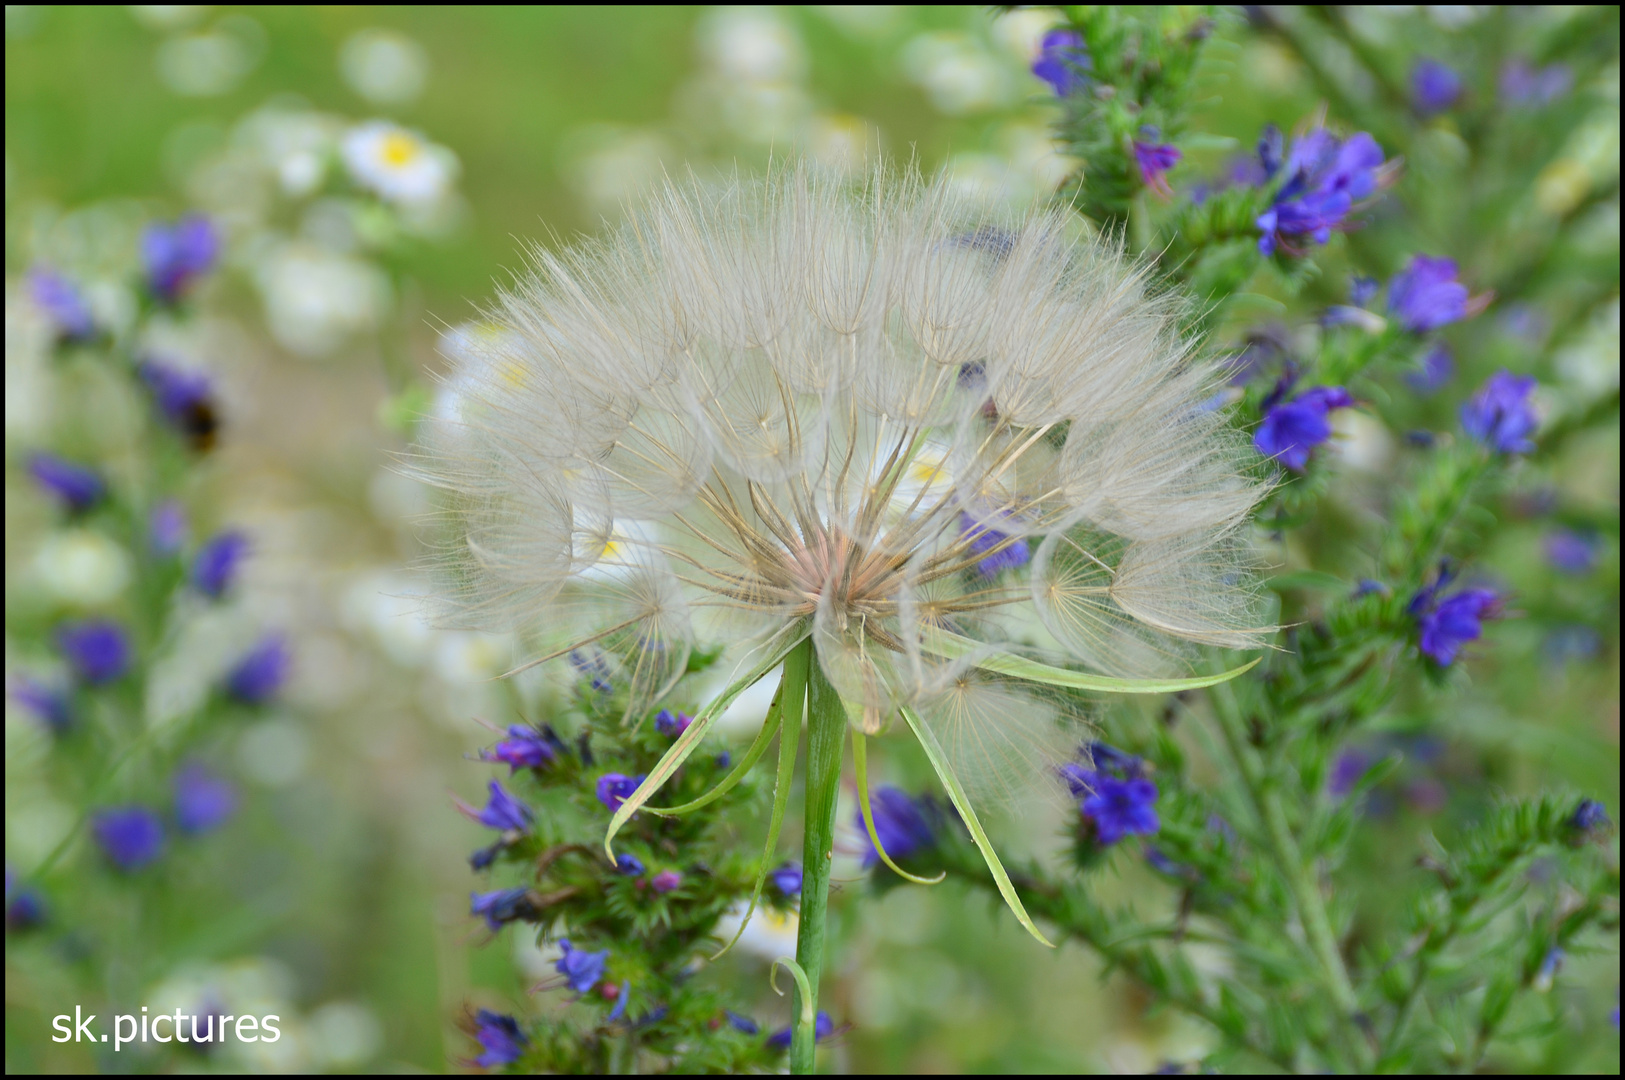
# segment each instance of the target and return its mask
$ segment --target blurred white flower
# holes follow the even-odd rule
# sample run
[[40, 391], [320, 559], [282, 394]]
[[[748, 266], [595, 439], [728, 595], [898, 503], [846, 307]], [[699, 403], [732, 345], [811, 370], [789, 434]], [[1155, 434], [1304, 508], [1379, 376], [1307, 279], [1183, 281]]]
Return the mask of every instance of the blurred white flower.
[[900, 5], [812, 5], [811, 9], [827, 18], [848, 34], [855, 37], [872, 39], [884, 36], [894, 30], [900, 22], [905, 9]]
[[420, 205], [438, 202], [448, 191], [459, 169], [457, 159], [449, 150], [428, 142], [419, 134], [386, 120], [372, 120], [353, 128], [343, 139], [342, 156], [355, 182], [389, 200], [403, 204]]
[[325, 177], [328, 159], [337, 141], [340, 125], [336, 119], [312, 111], [273, 107], [267, 107], [249, 115], [238, 127], [236, 138], [239, 143], [253, 148], [276, 175], [283, 192], [292, 197], [302, 197], [318, 189]]
[[343, 604], [344, 621], [351, 629], [368, 633], [392, 661], [403, 667], [417, 667], [431, 654], [436, 632], [424, 616], [423, 607], [429, 588], [424, 582], [398, 575], [378, 574], [360, 578], [348, 589]]
[[731, 78], [754, 82], [794, 81], [804, 76], [807, 59], [799, 36], [776, 10], [756, 7], [724, 7], [712, 9], [700, 22], [698, 32], [702, 56], [720, 73]]
[[461, 631], [446, 631], [438, 635], [433, 656], [433, 666], [437, 675], [447, 683], [468, 684], [488, 681], [515, 666], [515, 642], [512, 635]]
[[289, 719], [273, 718], [255, 723], [244, 731], [238, 741], [238, 762], [244, 775], [266, 787], [284, 787], [297, 781], [305, 775], [309, 754], [309, 738], [299, 725]]
[[804, 152], [821, 167], [845, 174], [865, 171], [880, 155], [882, 148], [879, 130], [860, 117], [845, 115], [818, 115], [810, 122], [805, 138]]
[[39, 308], [13, 289], [8, 289], [5, 306], [5, 352], [4, 385], [5, 430], [8, 436], [24, 439], [33, 438], [48, 430], [52, 403], [52, 381], [49, 363], [56, 332], [53, 323]]
[[235, 14], [225, 17], [211, 30], [172, 37], [160, 43], [156, 56], [157, 73], [161, 82], [172, 91], [183, 96], [200, 97], [216, 96], [232, 91], [258, 63], [265, 49], [265, 34], [259, 23], [245, 15]]
[[[735, 947], [768, 960], [795, 955], [799, 918], [796, 912], [782, 913], [772, 908], [759, 905]], [[717, 922], [717, 935], [725, 942], [733, 939], [747, 910], [747, 903], [740, 901], [727, 911]]]
[[315, 1063], [331, 1067], [354, 1067], [365, 1063], [377, 1055], [383, 1044], [382, 1027], [373, 1011], [359, 1002], [337, 1001], [322, 1006], [309, 1015], [306, 1027], [308, 1049]]
[[86, 529], [70, 529], [47, 534], [33, 560], [36, 578], [48, 594], [58, 601], [81, 606], [93, 606], [107, 603], [121, 594], [128, 585], [130, 577], [130, 557], [123, 547], [102, 534]]
[[190, 25], [202, 18], [210, 9], [210, 5], [129, 5], [129, 11], [137, 20], [149, 28], [162, 31], [170, 31], [180, 29]]
[[1048, 8], [1021, 8], [1004, 12], [992, 21], [991, 34], [994, 41], [1004, 48], [1010, 57], [1025, 68], [1038, 56], [1044, 34], [1058, 22], [1057, 12]]
[[379, 270], [366, 261], [332, 252], [311, 243], [289, 242], [274, 249], [259, 266], [257, 276], [272, 334], [281, 345], [304, 356], [322, 356], [337, 348], [349, 335], [374, 328], [390, 301], [387, 281]]
[[340, 51], [340, 69], [347, 83], [362, 97], [376, 104], [402, 104], [416, 99], [423, 91], [428, 71], [428, 54], [421, 45], [402, 34], [387, 29], [371, 28], [357, 32], [347, 39]]
[[910, 80], [923, 89], [934, 106], [941, 112], [956, 115], [985, 110], [1007, 102], [1011, 98], [1012, 82], [1005, 70], [983, 46], [966, 34], [952, 31], [933, 31], [918, 35], [905, 46], [902, 55], [903, 70]]
[[653, 131], [620, 128], [609, 125], [589, 125], [570, 132], [561, 143], [562, 171], [566, 183], [592, 213], [606, 215], [615, 214], [664, 174], [663, 162], [677, 160], [677, 153], [666, 138]]

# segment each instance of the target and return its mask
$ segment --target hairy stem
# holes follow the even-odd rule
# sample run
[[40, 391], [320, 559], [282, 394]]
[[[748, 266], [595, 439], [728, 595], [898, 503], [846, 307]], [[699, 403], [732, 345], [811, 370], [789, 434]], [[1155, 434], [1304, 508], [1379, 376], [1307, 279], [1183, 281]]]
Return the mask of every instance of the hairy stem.
[[[800, 1014], [816, 1016], [818, 989], [823, 966], [827, 905], [838, 793], [847, 715], [838, 693], [825, 677], [809, 640], [798, 647], [806, 653], [809, 692], [807, 700], [808, 760], [805, 783], [804, 816], [803, 881], [796, 959], [808, 978], [810, 1000], [800, 1003]], [[816, 1035], [811, 1025], [798, 1024], [794, 1030], [791, 1051], [791, 1072], [800, 1075], [814, 1073]], [[786, 710], [786, 733], [794, 714]]]

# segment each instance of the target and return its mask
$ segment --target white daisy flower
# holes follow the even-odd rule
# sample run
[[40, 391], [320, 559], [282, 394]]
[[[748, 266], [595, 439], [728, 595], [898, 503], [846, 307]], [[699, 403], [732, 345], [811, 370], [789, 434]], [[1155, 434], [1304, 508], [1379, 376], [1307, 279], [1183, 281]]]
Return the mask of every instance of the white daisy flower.
[[457, 159], [448, 149], [430, 143], [417, 133], [386, 120], [373, 120], [353, 128], [343, 139], [342, 154], [347, 167], [357, 183], [376, 192], [384, 198], [404, 205], [421, 206], [438, 202], [449, 190], [458, 170]]

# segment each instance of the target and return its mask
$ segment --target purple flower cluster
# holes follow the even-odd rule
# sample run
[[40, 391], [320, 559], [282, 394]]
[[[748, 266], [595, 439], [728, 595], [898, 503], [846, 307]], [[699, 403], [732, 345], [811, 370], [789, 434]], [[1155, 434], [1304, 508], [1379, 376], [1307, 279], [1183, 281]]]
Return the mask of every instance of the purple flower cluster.
[[1289, 400], [1284, 400], [1285, 386], [1279, 386], [1264, 405], [1264, 419], [1255, 433], [1254, 447], [1263, 456], [1274, 459], [1294, 472], [1304, 472], [1312, 450], [1330, 439], [1332, 431], [1329, 415], [1335, 409], [1351, 407], [1355, 401], [1343, 387], [1317, 387], [1309, 389]]
[[30, 457], [28, 467], [31, 477], [41, 489], [58, 500], [68, 512], [79, 513], [89, 509], [102, 499], [106, 492], [106, 485], [100, 475], [92, 469], [47, 453], [36, 453]]
[[481, 761], [507, 763], [510, 767], [510, 775], [522, 768], [542, 769], [549, 766], [568, 751], [551, 728], [545, 725], [539, 729], [523, 725], [512, 725], [507, 730], [507, 737], [497, 743], [494, 747], [480, 751]]
[[1495, 591], [1485, 588], [1470, 588], [1444, 595], [1443, 590], [1453, 578], [1453, 572], [1447, 567], [1441, 570], [1436, 581], [1416, 594], [1408, 608], [1418, 627], [1420, 651], [1441, 666], [1450, 666], [1456, 659], [1465, 645], [1481, 637], [1483, 621], [1501, 617], [1502, 599]]
[[141, 254], [149, 289], [160, 302], [172, 303], [179, 299], [195, 280], [213, 268], [219, 254], [219, 238], [213, 223], [199, 215], [189, 215], [171, 224], [155, 223], [148, 226], [141, 237]]
[[523, 1055], [528, 1039], [521, 1031], [514, 1017], [482, 1009], [476, 1014], [474, 1037], [484, 1050], [473, 1062], [482, 1068], [494, 1068], [512, 1064]]
[[690, 726], [693, 718], [687, 714], [679, 713], [674, 716], [669, 710], [661, 709], [655, 717], [655, 727], [657, 732], [662, 735], [674, 738], [681, 735]]
[[969, 542], [971, 552], [978, 557], [977, 568], [982, 577], [992, 578], [1002, 570], [1019, 568], [1030, 561], [1030, 550], [1026, 540], [1012, 536], [965, 512], [961, 512], [959, 520], [960, 537]]
[[277, 695], [286, 679], [292, 658], [287, 642], [281, 634], [270, 634], [261, 639], [251, 650], [242, 656], [226, 675], [225, 688], [229, 696], [246, 705], [264, 705]]
[[1092, 827], [1095, 837], [1102, 846], [1113, 846], [1128, 835], [1154, 835], [1160, 830], [1160, 820], [1154, 805], [1160, 796], [1156, 785], [1143, 775], [1143, 764], [1140, 759], [1097, 741], [1087, 749], [1093, 767], [1071, 763], [1061, 766], [1058, 772], [1074, 796], [1081, 796], [1079, 807], [1083, 820]]
[[219, 420], [211, 380], [201, 372], [189, 371], [156, 361], [146, 360], [139, 365], [138, 373], [152, 394], [159, 413], [169, 425], [187, 439], [194, 449], [205, 450], [212, 448], [219, 429]]
[[608, 950], [590, 952], [575, 948], [568, 938], [559, 938], [559, 944], [564, 954], [555, 964], [555, 971], [564, 976], [567, 984], [578, 993], [587, 993], [603, 978], [610, 954]]
[[1041, 42], [1039, 53], [1031, 67], [1032, 73], [1052, 87], [1057, 96], [1064, 98], [1088, 86], [1091, 80], [1087, 73], [1092, 70], [1092, 59], [1081, 35], [1070, 29], [1054, 29], [1045, 34]]
[[78, 289], [69, 279], [46, 267], [37, 267], [28, 274], [28, 292], [33, 302], [50, 320], [59, 339], [66, 341], [85, 341], [95, 336], [96, 327], [91, 310]]
[[[1254, 222], [1261, 232], [1258, 249], [1267, 256], [1279, 248], [1293, 252], [1285, 238], [1307, 236], [1324, 245], [1334, 229], [1341, 227], [1357, 203], [1374, 195], [1380, 186], [1383, 150], [1369, 134], [1361, 132], [1342, 141], [1323, 128], [1317, 128], [1295, 140], [1284, 166], [1287, 178], [1269, 209]], [[1260, 154], [1266, 175], [1272, 177], [1282, 166], [1277, 166], [1279, 152], [1269, 140], [1260, 143]]]
[[158, 814], [143, 806], [131, 805], [100, 810], [91, 817], [91, 832], [95, 841], [109, 861], [118, 869], [125, 872], [135, 871], [151, 863], [163, 853], [164, 833], [162, 822]]
[[1503, 370], [1492, 376], [1474, 397], [1462, 406], [1460, 416], [1464, 431], [1477, 442], [1501, 454], [1528, 453], [1536, 448], [1529, 436], [1537, 429], [1538, 421], [1530, 398], [1537, 381], [1529, 376], [1520, 377]]
[[[884, 786], [872, 791], [871, 808], [873, 826], [883, 848], [894, 861], [900, 861], [935, 844], [934, 808], [927, 798], [915, 799], [896, 787]], [[870, 869], [880, 862], [880, 857], [869, 838], [863, 822], [860, 808], [854, 824], [862, 835], [862, 842], [865, 848], [862, 863], [863, 869]]]
[[1412, 68], [1410, 82], [1412, 106], [1419, 115], [1429, 117], [1445, 112], [1455, 105], [1461, 96], [1462, 86], [1461, 78], [1453, 69], [1439, 61], [1429, 58], [1422, 58]]

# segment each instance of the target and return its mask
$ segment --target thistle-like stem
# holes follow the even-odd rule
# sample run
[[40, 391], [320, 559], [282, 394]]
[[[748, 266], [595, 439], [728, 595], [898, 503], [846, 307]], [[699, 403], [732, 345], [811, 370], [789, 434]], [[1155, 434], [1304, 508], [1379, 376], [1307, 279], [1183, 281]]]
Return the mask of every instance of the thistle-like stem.
[[[825, 677], [809, 640], [798, 647], [806, 651], [809, 691], [807, 701], [808, 757], [805, 783], [803, 877], [796, 959], [809, 980], [811, 1001], [799, 1003], [798, 1015], [816, 1016], [819, 981], [822, 973], [827, 905], [838, 793], [847, 715], [838, 693]], [[815, 1061], [815, 1032], [811, 1024], [796, 1024], [791, 1047], [791, 1073], [813, 1074]], [[793, 737], [793, 714], [786, 708], [786, 737]]]

